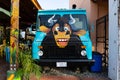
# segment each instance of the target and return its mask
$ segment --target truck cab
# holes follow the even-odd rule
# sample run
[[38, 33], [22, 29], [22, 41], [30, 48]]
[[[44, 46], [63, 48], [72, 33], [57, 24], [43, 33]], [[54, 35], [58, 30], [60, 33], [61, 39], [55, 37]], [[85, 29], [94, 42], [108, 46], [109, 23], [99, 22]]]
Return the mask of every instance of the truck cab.
[[51, 65], [58, 67], [65, 67], [72, 66], [71, 63], [74, 64], [80, 65], [84, 64], [88, 64], [95, 61], [92, 58], [92, 43], [90, 38], [87, 18], [86, 14], [86, 10], [82, 9], [75, 9], [71, 10], [39, 10], [37, 15], [36, 30], [35, 36], [34, 40], [32, 44], [32, 58], [37, 61], [42, 65], [52, 66]]

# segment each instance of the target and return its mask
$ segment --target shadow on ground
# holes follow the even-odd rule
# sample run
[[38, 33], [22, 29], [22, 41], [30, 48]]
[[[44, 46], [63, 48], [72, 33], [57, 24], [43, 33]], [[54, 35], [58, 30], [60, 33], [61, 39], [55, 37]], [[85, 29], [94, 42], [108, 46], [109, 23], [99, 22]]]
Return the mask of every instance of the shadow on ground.
[[9, 69], [9, 63], [5, 62], [5, 58], [1, 58], [0, 56], [0, 80], [7, 80], [7, 72]]

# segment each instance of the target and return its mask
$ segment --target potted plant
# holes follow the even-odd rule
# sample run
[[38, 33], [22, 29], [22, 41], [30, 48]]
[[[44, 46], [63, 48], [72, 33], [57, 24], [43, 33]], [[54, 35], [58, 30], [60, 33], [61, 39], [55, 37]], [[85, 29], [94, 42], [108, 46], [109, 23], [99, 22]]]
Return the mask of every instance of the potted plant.
[[22, 80], [29, 80], [29, 79], [31, 75], [35, 75], [36, 78], [39, 79], [41, 75], [41, 67], [35, 63], [33, 59], [32, 60], [31, 51], [25, 50], [20, 50], [18, 56], [18, 67], [16, 73], [16, 77], [17, 77], [21, 76], [22, 78]]

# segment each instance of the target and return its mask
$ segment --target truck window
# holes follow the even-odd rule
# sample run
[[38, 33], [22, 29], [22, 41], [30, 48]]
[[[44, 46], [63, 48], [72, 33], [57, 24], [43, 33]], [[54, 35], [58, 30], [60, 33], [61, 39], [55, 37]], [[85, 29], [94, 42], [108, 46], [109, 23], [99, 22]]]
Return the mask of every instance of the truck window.
[[[51, 28], [53, 25], [57, 20], [60, 19], [61, 17], [64, 17], [65, 19], [68, 19], [68, 21], [70, 21], [70, 15], [75, 19], [75, 23], [74, 24], [70, 24], [73, 31], [86, 30], [87, 31], [89, 29], [87, 28], [88, 26], [87, 26], [87, 18], [86, 18], [86, 15], [84, 15], [82, 14], [80, 15], [80, 14], [65, 14], [66, 15], [60, 16], [60, 15], [41, 15], [39, 16], [39, 20], [38, 21], [39, 21], [39, 24], [38, 27], [42, 25], [46, 26], [46, 27]], [[50, 19], [53, 19], [50, 21]], [[39, 29], [39, 28], [38, 29]]]
[[[87, 25], [87, 20], [86, 16], [82, 14], [83, 15], [77, 14], [72, 14], [71, 16], [75, 19], [75, 23], [73, 24], [71, 24], [71, 26], [73, 31], [86, 30], [87, 31], [88, 30]], [[66, 14], [62, 16], [66, 18], [69, 19], [70, 19], [70, 14]]]
[[[56, 20], [60, 18], [60, 15], [41, 15], [39, 16], [40, 25], [38, 27], [42, 25], [45, 25], [46, 27], [51, 28], [53, 26], [54, 23], [53, 22], [55, 22]], [[51, 22], [50, 19], [52, 19]], [[54, 21], [52, 22], [52, 21]]]

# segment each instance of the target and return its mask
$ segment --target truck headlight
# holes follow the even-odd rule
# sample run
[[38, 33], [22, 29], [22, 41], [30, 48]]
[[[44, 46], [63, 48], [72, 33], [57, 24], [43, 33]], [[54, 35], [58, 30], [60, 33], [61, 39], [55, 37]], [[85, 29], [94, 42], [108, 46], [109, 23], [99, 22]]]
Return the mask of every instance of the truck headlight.
[[82, 56], [86, 56], [86, 51], [84, 50], [82, 50], [81, 53]]
[[43, 51], [38, 51], [38, 55], [40, 56], [43, 56]]

